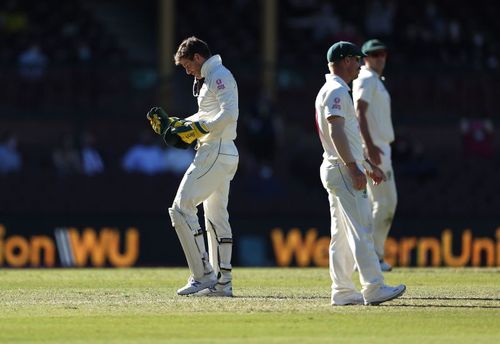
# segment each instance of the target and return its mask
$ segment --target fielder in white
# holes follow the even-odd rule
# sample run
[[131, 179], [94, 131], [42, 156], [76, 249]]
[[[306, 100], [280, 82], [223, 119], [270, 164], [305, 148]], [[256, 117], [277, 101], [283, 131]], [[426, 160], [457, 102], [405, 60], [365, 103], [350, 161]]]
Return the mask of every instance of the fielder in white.
[[[371, 233], [371, 219], [370, 204], [366, 192], [367, 174], [377, 185], [385, 179], [383, 172], [364, 158], [361, 137], [353, 103], [349, 93], [349, 83], [359, 75], [360, 59], [364, 55], [357, 46], [349, 42], [340, 41], [332, 45], [328, 51], [327, 57], [330, 74], [326, 74], [326, 82], [319, 92], [315, 101], [317, 127], [324, 152], [320, 173], [322, 182], [329, 195], [331, 218], [330, 269], [332, 281], [332, 305], [347, 305], [356, 304], [375, 305], [401, 296], [407, 288], [403, 285], [391, 287], [384, 284], [384, 280], [373, 244]], [[356, 290], [352, 277], [356, 265], [358, 267], [361, 286], [361, 293]]]
[[[195, 37], [189, 37], [181, 43], [175, 56], [175, 63], [182, 66], [188, 74], [194, 76], [194, 94], [197, 98], [199, 109], [197, 113], [176, 124], [172, 132], [178, 135], [186, 144], [197, 140], [195, 158], [182, 179], [174, 201], [169, 211], [171, 219], [185, 253], [191, 274], [187, 284], [176, 292], [180, 295], [232, 296], [232, 233], [227, 209], [230, 183], [236, 173], [239, 158], [235, 143], [238, 114], [238, 93], [236, 81], [230, 71], [222, 65], [222, 61], [219, 55], [212, 55], [206, 43]], [[208, 243], [208, 254], [205, 245], [203, 231], [198, 220], [197, 206], [203, 203]]]
[[365, 64], [362, 68], [357, 79], [353, 81], [353, 98], [363, 140], [363, 145], [367, 155], [374, 164], [381, 168], [387, 178], [385, 182], [375, 187], [374, 183], [368, 182], [368, 194], [372, 204], [373, 236], [375, 248], [381, 267], [382, 271], [391, 271], [393, 267], [384, 261], [384, 245], [391, 227], [397, 204], [397, 193], [391, 159], [391, 149], [390, 145], [394, 140], [394, 133], [391, 116], [391, 101], [390, 96], [381, 79], [386, 62], [386, 46], [376, 38], [363, 43], [362, 52], [367, 55], [364, 59]]

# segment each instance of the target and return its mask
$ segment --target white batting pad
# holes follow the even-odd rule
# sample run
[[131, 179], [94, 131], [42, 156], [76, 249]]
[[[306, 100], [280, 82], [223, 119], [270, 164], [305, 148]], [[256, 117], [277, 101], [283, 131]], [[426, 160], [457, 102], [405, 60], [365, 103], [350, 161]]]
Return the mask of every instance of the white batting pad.
[[183, 215], [177, 210], [173, 208], [168, 209], [171, 218], [172, 224], [175, 229], [186, 257], [189, 268], [195, 280], [203, 278], [205, 270], [203, 253], [198, 246], [195, 239], [195, 234], [190, 228], [185, 220]]

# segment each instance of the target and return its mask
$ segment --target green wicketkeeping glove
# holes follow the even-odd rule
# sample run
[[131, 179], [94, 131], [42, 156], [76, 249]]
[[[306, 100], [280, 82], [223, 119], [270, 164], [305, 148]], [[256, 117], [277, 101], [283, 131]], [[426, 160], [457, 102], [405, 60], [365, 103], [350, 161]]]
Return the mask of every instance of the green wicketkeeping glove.
[[178, 117], [169, 117], [161, 107], [154, 107], [147, 113], [147, 117], [153, 129], [156, 133], [160, 135], [164, 135], [169, 126], [173, 123], [175, 124], [180, 121]]
[[186, 143], [190, 144], [197, 139], [209, 133], [209, 130], [205, 123], [201, 121], [196, 122], [185, 122], [180, 125], [176, 126], [172, 129], [172, 133], [176, 134]]

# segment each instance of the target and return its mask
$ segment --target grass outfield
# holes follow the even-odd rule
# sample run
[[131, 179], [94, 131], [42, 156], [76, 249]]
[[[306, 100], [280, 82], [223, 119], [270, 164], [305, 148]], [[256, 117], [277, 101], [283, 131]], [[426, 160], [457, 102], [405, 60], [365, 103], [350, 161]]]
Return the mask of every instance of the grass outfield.
[[500, 269], [398, 269], [385, 275], [388, 284], [406, 283], [408, 288], [404, 297], [377, 307], [354, 306], [330, 307], [328, 270], [316, 268], [302, 269], [267, 269], [235, 268], [234, 273], [234, 298], [210, 298], [180, 297], [175, 294], [176, 289], [184, 284], [188, 273], [188, 269], [136, 269], [0, 269], [0, 343], [284, 343], [455, 343], [500, 343]]

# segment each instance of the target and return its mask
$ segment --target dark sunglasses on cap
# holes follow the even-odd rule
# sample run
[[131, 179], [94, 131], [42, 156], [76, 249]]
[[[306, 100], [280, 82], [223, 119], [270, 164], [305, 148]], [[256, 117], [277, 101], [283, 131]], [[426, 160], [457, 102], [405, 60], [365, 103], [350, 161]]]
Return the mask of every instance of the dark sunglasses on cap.
[[387, 52], [383, 50], [379, 50], [381, 51], [375, 51], [367, 54], [371, 57], [375, 57], [376, 58], [381, 57], [385, 57], [387, 56]]
[[357, 62], [360, 62], [361, 61], [361, 57], [359, 56], [347, 55], [349, 56], [345, 56], [348, 57], [355, 58]]

